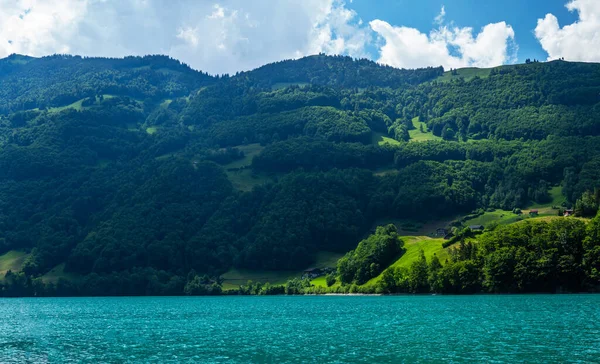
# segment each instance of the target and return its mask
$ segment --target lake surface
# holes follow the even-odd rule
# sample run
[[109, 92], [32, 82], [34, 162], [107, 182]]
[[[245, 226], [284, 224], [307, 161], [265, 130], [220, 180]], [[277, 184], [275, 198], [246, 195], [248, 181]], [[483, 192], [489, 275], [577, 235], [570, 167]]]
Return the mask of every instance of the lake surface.
[[600, 362], [600, 295], [533, 295], [529, 296], [490, 296], [286, 297], [117, 298], [58, 298], [0, 299], [0, 362], [204, 362], [208, 363], [287, 362], [305, 363], [346, 362], [524, 362]]

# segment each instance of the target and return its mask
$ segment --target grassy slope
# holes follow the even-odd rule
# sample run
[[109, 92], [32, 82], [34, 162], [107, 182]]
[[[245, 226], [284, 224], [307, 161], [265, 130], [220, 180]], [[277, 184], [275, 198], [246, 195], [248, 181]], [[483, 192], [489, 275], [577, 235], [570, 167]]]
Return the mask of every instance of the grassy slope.
[[253, 158], [261, 153], [264, 149], [264, 147], [257, 143], [254, 144], [242, 145], [234, 147], [244, 153], [244, 158], [233, 162], [224, 166], [225, 169], [229, 169], [247, 167], [251, 165]]
[[435, 81], [442, 82], [448, 82], [455, 79], [464, 78], [465, 82], [470, 80], [477, 76], [481, 78], [488, 78], [492, 69], [490, 68], [486, 69], [476, 68], [465, 68], [457, 70], [457, 75], [452, 75], [452, 72], [449, 71], [444, 73], [443, 75], [438, 77]]
[[[325, 276], [320, 276], [322, 277], [318, 277], [311, 281], [311, 284], [317, 287], [324, 287], [324, 288], [328, 287], [326, 283], [326, 279]], [[330, 288], [335, 288], [341, 286], [341, 284], [339, 281], [335, 281], [337, 282]]]
[[400, 145], [400, 142], [387, 136], [386, 134], [377, 132], [373, 132], [372, 135], [372, 143], [376, 145], [382, 146], [386, 144], [389, 144], [393, 146], [398, 145]]
[[80, 112], [83, 108], [82, 104], [85, 99], [82, 99], [67, 106], [50, 108], [47, 110], [51, 113], [55, 113], [68, 109], [74, 109]]
[[[537, 219], [557, 216], [558, 211], [551, 208], [554, 206], [560, 206], [565, 201], [565, 197], [562, 194], [560, 186], [552, 188], [549, 192], [552, 199], [550, 202], [543, 204], [532, 204], [526, 209], [522, 209], [523, 215], [519, 217], [510, 211], [501, 210], [497, 210], [493, 212], [485, 212], [482, 216], [466, 221], [464, 225], [482, 225], [487, 226], [492, 223], [497, 223], [500, 225], [505, 225], [528, 219]], [[539, 215], [534, 217], [529, 216], [529, 211], [533, 209], [539, 210]]]
[[497, 210], [492, 212], [487, 212], [480, 216], [476, 218], [468, 220], [464, 223], [466, 226], [477, 225], [489, 226], [492, 223], [497, 223], [503, 225], [514, 223], [528, 217], [525, 214], [520, 217], [514, 214], [510, 211], [501, 210]]
[[261, 153], [264, 147], [259, 144], [250, 144], [246, 145], [236, 146], [236, 148], [244, 152], [245, 156], [241, 159], [233, 162], [222, 167], [225, 169], [225, 170], [229, 179], [235, 188], [242, 191], [250, 191], [255, 187], [271, 181], [271, 178], [263, 174], [259, 174], [255, 173], [249, 168], [252, 163], [252, 159], [257, 155]]
[[[85, 99], [81, 99], [69, 105], [58, 107], [49, 108], [47, 112], [54, 113], [55, 113], [63, 111], [67, 109], [73, 109], [79, 111], [88, 109], [91, 107], [85, 107], [81, 104], [85, 101]], [[102, 96], [105, 100], [110, 99], [116, 97], [113, 95], [106, 94]], [[101, 103], [98, 98], [97, 100], [96, 98], [96, 105], [99, 105]]]
[[6, 253], [0, 257], [0, 275], [4, 276], [5, 273], [9, 270], [16, 272], [20, 271], [22, 267], [24, 262], [28, 256], [28, 254], [24, 252], [16, 251], [13, 250]]
[[[280, 284], [285, 284], [289, 279], [298, 278], [302, 276], [302, 272], [296, 271], [253, 271], [241, 269], [231, 269], [231, 270], [221, 276], [224, 280], [223, 287], [225, 290], [238, 288], [240, 285], [245, 284], [250, 280], [254, 282], [268, 283], [277, 285]], [[310, 267], [323, 268], [335, 268], [339, 259], [344, 255], [343, 253], [325, 252], [318, 252], [316, 258], [316, 262]], [[324, 277], [318, 277], [323, 279], [323, 285], [324, 283]]]
[[424, 131], [428, 129], [426, 123], [419, 121], [419, 117], [415, 117], [412, 121], [413, 125], [415, 129], [409, 131], [410, 141], [413, 142], [419, 142], [433, 140], [442, 140], [442, 138], [434, 135], [430, 132], [421, 132], [420, 129], [422, 125]]
[[228, 178], [232, 183], [234, 187], [238, 190], [247, 192], [252, 190], [255, 186], [259, 186], [267, 183], [272, 180], [269, 177], [262, 174], [255, 174], [251, 169], [244, 169], [246, 170], [234, 171], [227, 171]]
[[72, 273], [68, 273], [64, 272], [65, 265], [64, 263], [59, 265], [54, 268], [49, 272], [42, 276], [42, 280], [46, 283], [52, 283], [56, 284], [60, 278], [62, 278], [73, 281], [79, 278], [79, 275]]
[[[561, 192], [561, 187], [554, 187], [549, 191], [552, 200], [545, 204], [533, 204], [523, 211], [521, 218], [510, 211], [497, 210], [493, 212], [487, 212], [483, 215], [474, 219], [468, 220], [464, 225], [488, 225], [493, 222], [503, 225], [515, 223], [529, 219], [550, 220], [561, 217], [557, 216], [557, 211], [551, 208], [554, 206], [560, 206], [565, 199]], [[442, 263], [448, 258], [448, 248], [442, 248], [443, 239], [436, 239], [429, 236], [404, 236], [406, 253], [389, 267], [397, 267], [408, 268], [418, 258], [420, 249], [422, 248], [428, 261], [435, 253]], [[400, 228], [408, 223], [412, 224], [417, 231], [412, 234], [431, 234], [438, 227], [447, 226], [450, 221], [440, 221], [427, 223], [415, 222], [411, 222], [403, 220], [391, 221], [381, 221], [377, 224], [394, 223]], [[376, 284], [381, 278], [381, 276], [377, 276], [364, 285], [369, 285]], [[529, 217], [529, 210], [534, 209], [539, 210], [539, 215], [534, 217]]]
[[[397, 261], [390, 265], [390, 267], [399, 268], [409, 268], [413, 262], [417, 260], [421, 250], [423, 250], [428, 261], [432, 258], [435, 253], [443, 264], [448, 257], [448, 248], [443, 248], [442, 245], [444, 241], [443, 239], [436, 239], [425, 236], [412, 236], [410, 237], [404, 237], [406, 252]], [[378, 276], [365, 283], [365, 286], [375, 285], [381, 278], [381, 275]]]
[[549, 193], [552, 199], [549, 203], [543, 204], [538, 204], [534, 203], [527, 208], [532, 209], [539, 209], [541, 213], [542, 211], [540, 210], [550, 208], [553, 206], [557, 206], [561, 207], [562, 203], [566, 202], [566, 197], [562, 193], [562, 187], [558, 186], [550, 189]]

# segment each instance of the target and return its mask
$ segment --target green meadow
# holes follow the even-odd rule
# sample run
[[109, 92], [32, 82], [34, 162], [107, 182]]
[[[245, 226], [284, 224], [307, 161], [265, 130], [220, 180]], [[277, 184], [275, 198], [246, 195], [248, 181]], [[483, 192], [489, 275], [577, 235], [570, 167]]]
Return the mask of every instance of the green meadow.
[[[65, 106], [57, 107], [53, 107], [48, 109], [48, 112], [52, 113], [56, 113], [69, 109], [73, 109], [79, 111], [90, 109], [90, 106], [86, 107], [83, 106], [83, 102], [87, 99], [82, 99], [70, 104]], [[115, 97], [114, 95], [104, 94], [106, 95], [102, 95], [104, 100], [107, 100]], [[94, 106], [101, 105], [101, 103], [100, 99], [96, 98], [96, 100], [94, 104]], [[139, 100], [138, 103], [140, 102]]]
[[401, 143], [400, 142], [390, 137], [383, 133], [377, 132], [373, 132], [372, 135], [372, 143], [376, 145], [382, 146], [386, 144], [388, 144], [392, 146], [398, 145]]
[[455, 71], [454, 75], [452, 71], [446, 71], [443, 75], [438, 77], [435, 81], [442, 82], [448, 82], [453, 80], [462, 78], [466, 81], [471, 80], [476, 77], [484, 78], [488, 78], [491, 72], [492, 68], [488, 68], [484, 69], [480, 68], [463, 68]]
[[[443, 265], [449, 256], [448, 253], [449, 248], [443, 248], [444, 239], [436, 239], [425, 236], [410, 236], [408, 237], [403, 237], [405, 244], [405, 253], [395, 262], [388, 267], [391, 268], [404, 268], [408, 269], [420, 256], [420, 252], [422, 249], [428, 262], [432, 258], [435, 253]], [[365, 285], [366, 286], [374, 285], [381, 280], [382, 274], [368, 281]]]
[[0, 256], [0, 275], [4, 276], [5, 273], [9, 270], [16, 272], [20, 271], [28, 255], [27, 253], [19, 251], [12, 250]]
[[[442, 140], [442, 138], [434, 135], [432, 132], [425, 131], [427, 130], [427, 126], [425, 122], [421, 122], [417, 116], [412, 121], [414, 128], [415, 129], [409, 130], [410, 142], [420, 142], [434, 140]], [[420, 130], [423, 129], [423, 131]]]
[[244, 153], [244, 158], [235, 161], [224, 166], [228, 178], [236, 189], [242, 191], [250, 191], [255, 187], [272, 181], [272, 178], [262, 173], [256, 173], [250, 168], [253, 158], [259, 154], [264, 150], [264, 147], [257, 143], [254, 144], [242, 145], [234, 147]]
[[[506, 225], [529, 219], [537, 219], [550, 217], [554, 217], [558, 215], [558, 210], [552, 207], [559, 207], [565, 202], [565, 198], [561, 192], [561, 186], [550, 188], [549, 193], [551, 198], [550, 202], [542, 204], [533, 204], [522, 210], [522, 215], [515, 215], [512, 211], [498, 210], [487, 212], [476, 218], [464, 222], [465, 226], [476, 225], [488, 226], [491, 224]], [[530, 215], [530, 210], [538, 210], [538, 215]]]

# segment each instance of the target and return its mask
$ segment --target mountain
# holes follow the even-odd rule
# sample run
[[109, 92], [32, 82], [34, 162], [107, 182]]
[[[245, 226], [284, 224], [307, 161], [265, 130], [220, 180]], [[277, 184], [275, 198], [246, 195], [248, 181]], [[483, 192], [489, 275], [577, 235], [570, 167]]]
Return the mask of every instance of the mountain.
[[442, 68], [400, 70], [365, 60], [321, 55], [280, 62], [235, 75], [211, 76], [164, 56], [130, 57], [123, 59], [87, 58], [59, 55], [41, 58], [13, 55], [0, 62], [0, 254], [21, 254], [21, 262], [3, 265], [21, 271], [21, 277], [72, 293], [74, 276], [93, 294], [178, 294], [194, 276], [218, 284], [217, 277], [233, 268], [256, 270], [301, 270], [313, 264], [319, 252], [348, 253], [380, 222], [391, 219], [447, 221], [479, 209], [512, 209], [552, 202], [551, 191], [560, 190], [569, 208], [587, 192], [600, 186], [600, 65], [561, 61], [445, 72]]
[[124, 59], [84, 58], [78, 56], [60, 55], [38, 58], [16, 55], [12, 55], [0, 61], [0, 111], [4, 114], [33, 109], [45, 109], [55, 107], [66, 106], [79, 100], [101, 94], [113, 94], [143, 99], [159, 100], [167, 98], [187, 96], [194, 90], [214, 82], [214, 78], [194, 70], [176, 60], [163, 56], [128, 57]]

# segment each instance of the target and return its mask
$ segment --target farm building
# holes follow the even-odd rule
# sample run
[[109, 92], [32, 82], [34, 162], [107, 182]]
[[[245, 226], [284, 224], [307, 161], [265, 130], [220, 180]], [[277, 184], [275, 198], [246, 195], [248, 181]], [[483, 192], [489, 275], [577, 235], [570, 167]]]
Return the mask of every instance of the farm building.
[[473, 231], [482, 231], [484, 230], [484, 226], [482, 225], [472, 225], [468, 227]]
[[539, 214], [539, 210], [537, 210], [533, 209], [535, 210], [530, 210], [529, 213], [530, 216], [538, 216]]
[[302, 278], [309, 278], [311, 279], [316, 278], [322, 275], [323, 273], [323, 271], [321, 269], [317, 268], [309, 268], [305, 270], [304, 270]]
[[436, 231], [436, 235], [439, 236], [444, 236], [448, 235], [449, 231], [448, 229], [444, 228], [438, 228]]
[[566, 209], [564, 213], [564, 217], [566, 217], [573, 216], [574, 214], [574, 210], [572, 209]]

